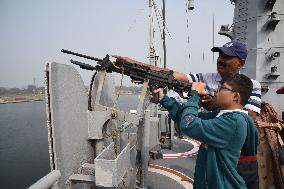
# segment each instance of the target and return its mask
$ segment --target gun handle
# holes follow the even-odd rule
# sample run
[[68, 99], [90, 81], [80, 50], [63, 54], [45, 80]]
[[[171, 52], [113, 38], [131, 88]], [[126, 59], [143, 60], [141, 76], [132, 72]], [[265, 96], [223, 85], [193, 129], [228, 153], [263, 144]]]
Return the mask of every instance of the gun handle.
[[[150, 86], [151, 96], [153, 97], [150, 98], [150, 102], [153, 103], [158, 104], [160, 100], [159, 92], [156, 93], [152, 92], [160, 87], [152, 86]], [[162, 92], [165, 94], [165, 91]]]
[[158, 104], [159, 102], [159, 93], [153, 93], [152, 91], [152, 97], [150, 98], [150, 102], [153, 103]]

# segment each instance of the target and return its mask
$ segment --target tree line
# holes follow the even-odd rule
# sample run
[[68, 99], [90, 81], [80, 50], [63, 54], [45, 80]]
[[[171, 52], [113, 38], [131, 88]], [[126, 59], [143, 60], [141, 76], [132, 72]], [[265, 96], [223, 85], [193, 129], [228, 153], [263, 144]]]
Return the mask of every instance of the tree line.
[[43, 87], [37, 87], [33, 85], [29, 85], [25, 88], [12, 88], [0, 87], [0, 95], [14, 95], [31, 94], [44, 94], [45, 90], [45, 88]]
[[[0, 87], [0, 96], [7, 95], [15, 95], [32, 94], [44, 94], [45, 90], [45, 88], [43, 87], [37, 87], [33, 85], [29, 85], [25, 88], [12, 88]], [[137, 94], [141, 92], [141, 89], [142, 87], [131, 86], [127, 87], [128, 86], [123, 86], [122, 85], [121, 90], [127, 91], [131, 91], [133, 94]], [[115, 89], [118, 90], [119, 90], [119, 86], [116, 86]]]
[[[128, 86], [123, 86], [122, 85], [121, 90], [127, 91], [131, 91], [133, 94], [137, 94], [141, 92], [142, 88], [142, 87], [131, 86], [127, 87]], [[120, 89], [119, 88], [121, 87], [117, 86], [115, 88], [116, 91]]]

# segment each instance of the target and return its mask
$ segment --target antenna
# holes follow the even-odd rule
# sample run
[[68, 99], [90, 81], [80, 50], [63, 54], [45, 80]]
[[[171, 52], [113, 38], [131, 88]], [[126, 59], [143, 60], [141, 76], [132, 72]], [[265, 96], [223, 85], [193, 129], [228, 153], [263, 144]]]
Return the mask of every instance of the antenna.
[[136, 12], [138, 12], [135, 17], [131, 25], [129, 26], [128, 31], [129, 33], [131, 31], [133, 27], [136, 23], [138, 18], [142, 12], [143, 10], [144, 12], [144, 9], [140, 9]]
[[166, 68], [166, 49], [165, 34], [165, 19], [166, 21], [165, 14], [165, 0], [163, 0], [163, 7], [162, 11], [163, 19], [163, 36], [162, 34], [163, 38], [163, 44], [164, 58], [164, 68]]
[[[213, 44], [213, 48], [215, 45], [215, 25], [214, 12], [213, 15], [213, 25], [212, 23], [213, 30], [213, 34], [212, 38]], [[214, 52], [211, 53], [213, 53], [212, 56], [213, 60], [212, 62], [214, 65], [214, 58], [215, 60]]]
[[190, 47], [189, 43], [190, 39], [189, 28], [189, 15], [190, 11], [194, 9], [194, 0], [188, 0], [188, 2], [186, 4], [186, 13], [187, 15], [186, 20], [187, 36], [186, 42], [187, 44], [187, 52], [185, 52], [189, 54], [188, 55], [186, 58], [186, 61], [188, 57], [188, 62], [190, 63], [191, 54], [190, 53], [189, 47]]
[[150, 65], [154, 65], [154, 54], [153, 56], [154, 52], [153, 39], [154, 28], [153, 27], [153, 0], [149, 0], [149, 17], [148, 15], [149, 21], [149, 63]]

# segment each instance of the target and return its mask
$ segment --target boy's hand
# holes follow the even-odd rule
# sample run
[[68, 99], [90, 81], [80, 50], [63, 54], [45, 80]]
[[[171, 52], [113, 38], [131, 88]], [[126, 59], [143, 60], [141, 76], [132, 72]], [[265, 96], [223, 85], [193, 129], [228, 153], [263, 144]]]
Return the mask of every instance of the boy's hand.
[[206, 85], [207, 84], [200, 82], [194, 82], [193, 81], [191, 90], [193, 90], [197, 91], [199, 95], [207, 95], [208, 94], [206, 90], [205, 91]]
[[217, 107], [213, 99], [209, 94], [208, 96], [208, 92], [204, 89], [206, 88], [206, 84], [201, 82], [193, 82], [192, 85], [192, 90], [193, 90], [197, 91], [201, 98], [201, 106], [207, 110], [210, 111], [216, 110], [217, 108]]
[[202, 95], [201, 98], [201, 106], [207, 110], [210, 111], [214, 111], [218, 109], [218, 108], [214, 101], [212, 96], [208, 95]]
[[[151, 92], [150, 101], [150, 102], [157, 103], [164, 98], [165, 94], [163, 93], [163, 89], [159, 88], [160, 89], [155, 89]], [[158, 99], [154, 99], [155, 94], [156, 95], [158, 95]]]

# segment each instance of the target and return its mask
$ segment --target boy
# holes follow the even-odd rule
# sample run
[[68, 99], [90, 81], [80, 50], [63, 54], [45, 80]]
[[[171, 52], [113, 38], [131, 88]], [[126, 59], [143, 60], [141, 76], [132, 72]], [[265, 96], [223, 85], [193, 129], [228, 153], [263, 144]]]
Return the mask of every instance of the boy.
[[237, 165], [240, 155], [253, 156], [257, 154], [258, 136], [258, 132], [251, 117], [247, 115], [247, 111], [243, 111], [243, 107], [247, 102], [252, 91], [252, 81], [247, 77], [241, 74], [237, 74], [233, 76], [223, 79], [221, 87], [217, 89], [213, 99], [215, 103], [220, 111], [216, 112], [203, 113], [198, 111], [200, 107], [200, 95], [206, 95], [205, 87], [205, 83], [193, 83], [192, 88], [191, 95], [186, 103], [180, 105], [174, 98], [170, 98], [164, 95], [161, 88], [153, 92], [159, 92], [160, 104], [168, 110], [172, 119], [178, 123], [182, 132], [192, 138], [198, 140], [203, 143], [200, 147], [196, 162], [194, 178], [194, 189], [244, 189], [246, 186], [244, 181], [237, 171]]

